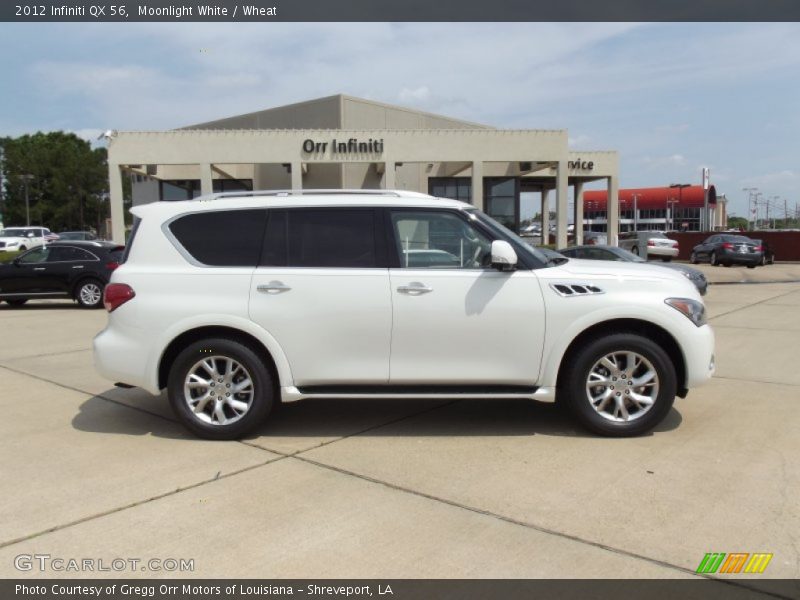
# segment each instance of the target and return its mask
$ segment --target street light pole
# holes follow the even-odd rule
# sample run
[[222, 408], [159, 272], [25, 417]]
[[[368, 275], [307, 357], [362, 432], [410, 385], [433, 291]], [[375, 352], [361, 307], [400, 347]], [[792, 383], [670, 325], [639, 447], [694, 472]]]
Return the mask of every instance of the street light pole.
[[26, 226], [30, 227], [30, 216], [29, 193], [29, 182], [33, 180], [34, 176], [30, 174], [22, 174], [21, 177], [24, 183], [25, 189], [26, 218]]

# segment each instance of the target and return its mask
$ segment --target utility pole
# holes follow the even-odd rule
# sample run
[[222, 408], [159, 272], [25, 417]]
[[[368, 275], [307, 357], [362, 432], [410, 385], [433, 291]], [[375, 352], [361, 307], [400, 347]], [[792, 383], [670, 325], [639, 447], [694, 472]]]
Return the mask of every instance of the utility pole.
[[754, 218], [755, 212], [753, 202], [753, 198], [758, 189], [757, 187], [746, 187], [741, 190], [747, 192], [748, 210], [748, 229], [752, 231], [754, 228]]
[[26, 226], [30, 226], [30, 216], [29, 193], [29, 184], [34, 178], [34, 176], [30, 174], [24, 174], [20, 176], [24, 183], [25, 194], [26, 216]]

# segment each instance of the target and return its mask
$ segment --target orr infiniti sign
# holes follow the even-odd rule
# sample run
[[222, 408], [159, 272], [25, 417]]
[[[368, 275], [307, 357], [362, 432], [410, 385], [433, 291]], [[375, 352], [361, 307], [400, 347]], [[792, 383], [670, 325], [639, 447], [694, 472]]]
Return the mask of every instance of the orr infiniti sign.
[[350, 138], [344, 141], [333, 138], [330, 142], [323, 142], [312, 139], [305, 139], [302, 144], [302, 151], [306, 154], [323, 155], [328, 153], [333, 157], [340, 155], [354, 155], [358, 154], [365, 155], [379, 155], [384, 153], [384, 140], [369, 138], [366, 140], [355, 138]]

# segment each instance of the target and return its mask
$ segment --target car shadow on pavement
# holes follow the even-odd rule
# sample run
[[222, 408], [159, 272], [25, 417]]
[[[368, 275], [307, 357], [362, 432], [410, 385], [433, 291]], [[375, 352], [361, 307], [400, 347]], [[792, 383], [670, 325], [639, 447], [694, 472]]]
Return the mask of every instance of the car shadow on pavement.
[[0, 312], [18, 312], [44, 310], [61, 310], [65, 309], [78, 310], [83, 310], [77, 303], [69, 300], [63, 302], [43, 303], [31, 303], [29, 302], [21, 306], [13, 306], [9, 305], [5, 302], [0, 302]]
[[[381, 437], [402, 436], [406, 437], [447, 436], [528, 436], [533, 435], [583, 437], [595, 437], [577, 424], [565, 409], [557, 405], [521, 399], [493, 400], [461, 399], [449, 400], [388, 399], [310, 399], [281, 405], [271, 414], [267, 421], [245, 439], [252, 440], [264, 437], [314, 437], [333, 438], [357, 435]], [[177, 439], [192, 437], [164, 407], [167, 402], [165, 395], [142, 398], [140, 404], [107, 399], [117, 390], [109, 390], [84, 402], [72, 422], [73, 428], [87, 432], [129, 435], [149, 435]], [[662, 422], [653, 431], [657, 433], [673, 430], [680, 425], [682, 417], [674, 407]]]
[[[403, 436], [413, 437], [444, 436], [523, 436], [538, 435], [580, 437], [595, 437], [575, 422], [567, 410], [558, 405], [522, 399], [459, 399], [447, 401], [416, 401], [417, 405], [409, 405], [412, 401], [400, 399], [394, 400], [338, 399], [334, 400], [307, 400], [284, 405], [262, 426], [256, 429], [248, 439], [259, 437], [337, 437], [353, 435], [382, 437]], [[674, 407], [663, 422], [653, 432], [669, 431], [678, 427], [683, 419]]]

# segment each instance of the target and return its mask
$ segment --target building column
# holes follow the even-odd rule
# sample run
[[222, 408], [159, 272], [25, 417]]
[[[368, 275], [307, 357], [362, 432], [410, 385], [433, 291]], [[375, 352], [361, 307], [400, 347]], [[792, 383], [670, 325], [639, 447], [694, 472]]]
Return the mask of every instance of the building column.
[[291, 190], [302, 190], [302, 163], [298, 161], [299, 162], [292, 162], [290, 167], [291, 171]]
[[209, 163], [200, 164], [201, 195], [209, 195], [213, 193], [213, 182], [212, 165]]
[[618, 245], [619, 219], [619, 208], [618, 181], [616, 176], [611, 176], [607, 178], [607, 244], [614, 246]]
[[541, 212], [540, 223], [542, 232], [541, 237], [542, 241], [540, 242], [544, 245], [549, 243], [549, 227], [550, 223], [549, 218], [549, 210], [550, 206], [549, 199], [549, 189], [543, 187], [541, 191]]
[[392, 160], [387, 160], [384, 164], [383, 185], [383, 189], [391, 190], [396, 189], [396, 171], [395, 162]]
[[563, 248], [567, 246], [568, 231], [568, 179], [567, 160], [558, 162], [556, 178], [556, 248]]
[[472, 204], [477, 208], [482, 211], [484, 210], [483, 183], [483, 161], [472, 161], [472, 179], [471, 183], [472, 189]]
[[584, 199], [583, 182], [577, 182], [574, 186], [574, 240], [575, 245], [583, 245], [584, 241], [583, 229], [584, 211]]
[[120, 164], [109, 163], [109, 199], [111, 214], [111, 234], [112, 240], [116, 243], [121, 244], [125, 244], [125, 221], [124, 216], [123, 193], [122, 174]]

